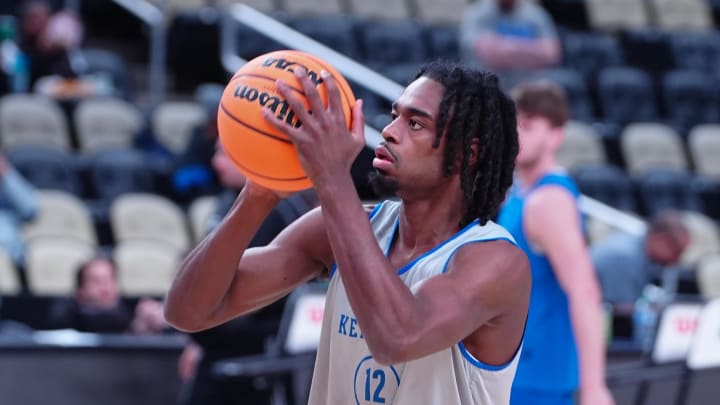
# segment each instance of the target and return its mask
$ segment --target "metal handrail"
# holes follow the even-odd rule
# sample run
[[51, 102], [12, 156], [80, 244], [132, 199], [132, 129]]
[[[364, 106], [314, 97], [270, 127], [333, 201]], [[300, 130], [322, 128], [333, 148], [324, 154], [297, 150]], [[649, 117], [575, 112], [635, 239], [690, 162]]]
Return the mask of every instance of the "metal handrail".
[[163, 101], [165, 97], [166, 87], [166, 78], [165, 65], [167, 49], [166, 48], [166, 30], [164, 14], [161, 9], [145, 0], [111, 0], [128, 11], [147, 25], [150, 29], [150, 50], [148, 71], [149, 93], [149, 103], [151, 108]]
[[608, 205], [584, 195], [582, 195], [578, 202], [580, 211], [585, 214], [590, 216], [621, 231], [634, 235], [641, 235], [645, 233], [647, 227], [646, 222], [639, 218], [614, 208]]
[[[241, 23], [278, 42], [292, 48], [314, 54], [331, 63], [347, 78], [392, 102], [402, 93], [402, 86], [346, 56], [293, 29], [271, 17], [244, 4], [234, 4], [227, 9], [221, 22], [221, 60], [224, 68], [231, 74], [236, 72], [246, 61], [237, 55], [237, 36], [234, 30], [237, 23]], [[622, 231], [633, 234], [640, 234], [645, 232], [645, 223], [640, 219], [586, 196], [582, 196], [579, 201], [580, 211]], [[383, 139], [376, 130], [366, 125], [366, 143], [372, 148]]]
[[[400, 85], [355, 61], [279, 22], [271, 17], [243, 4], [230, 5], [221, 22], [221, 62], [228, 73], [235, 73], [246, 61], [237, 54], [237, 36], [234, 30], [237, 23], [241, 23], [274, 40], [292, 47], [298, 50], [314, 54], [323, 59], [328, 61], [347, 78], [392, 101], [400, 95], [403, 89]], [[366, 143], [369, 147], [373, 148], [382, 141], [382, 137], [376, 129], [365, 124], [365, 133]]]
[[[348, 57], [293, 29], [271, 17], [244, 4], [233, 4], [229, 9], [227, 15], [230, 19], [225, 22], [238, 21], [252, 28], [258, 32], [276, 41], [287, 45], [292, 44], [293, 48], [316, 55], [324, 60], [328, 60], [347, 78], [356, 82], [366, 88], [392, 102], [401, 94], [404, 87]], [[222, 38], [226, 41], [223, 47], [223, 54], [236, 54], [235, 36], [228, 34]], [[224, 65], [229, 72], [234, 72], [242, 65], [237, 65], [232, 58], [228, 58], [229, 65]], [[231, 29], [230, 24], [225, 24], [227, 29]]]

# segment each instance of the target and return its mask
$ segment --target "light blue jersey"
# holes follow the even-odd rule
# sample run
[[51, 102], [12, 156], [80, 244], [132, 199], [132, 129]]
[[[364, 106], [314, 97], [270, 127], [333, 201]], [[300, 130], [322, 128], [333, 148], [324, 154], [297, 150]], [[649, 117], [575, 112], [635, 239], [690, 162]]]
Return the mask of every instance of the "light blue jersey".
[[[375, 361], [366, 344], [362, 331], [348, 300], [340, 271], [332, 271], [328, 290], [320, 343], [318, 349], [309, 403], [311, 405], [391, 404], [400, 405], [507, 405], [519, 355], [515, 355], [507, 364], [500, 366], [487, 365], [472, 357], [461, 342], [422, 358], [399, 364], [383, 365]], [[416, 291], [423, 282], [444, 272], [454, 253], [465, 244], [503, 239], [515, 244], [511, 235], [501, 227], [490, 221], [481, 226], [475, 221], [433, 249], [397, 270], [397, 274], [412, 291]], [[401, 203], [386, 201], [371, 214], [371, 224], [380, 247], [387, 255], [398, 229]]]

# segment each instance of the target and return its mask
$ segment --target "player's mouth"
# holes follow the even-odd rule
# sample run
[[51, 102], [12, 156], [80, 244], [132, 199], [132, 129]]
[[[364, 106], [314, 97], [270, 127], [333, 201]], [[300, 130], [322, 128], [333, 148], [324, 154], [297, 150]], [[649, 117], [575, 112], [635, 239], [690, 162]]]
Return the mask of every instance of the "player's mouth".
[[384, 171], [394, 166], [396, 161], [395, 157], [389, 149], [383, 144], [375, 148], [375, 157], [372, 163], [374, 168], [379, 170]]

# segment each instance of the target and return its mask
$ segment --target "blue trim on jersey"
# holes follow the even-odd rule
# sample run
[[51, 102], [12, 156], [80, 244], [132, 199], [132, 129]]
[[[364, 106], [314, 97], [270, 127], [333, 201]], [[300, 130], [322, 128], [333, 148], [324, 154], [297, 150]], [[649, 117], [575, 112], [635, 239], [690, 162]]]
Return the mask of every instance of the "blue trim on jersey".
[[[376, 204], [372, 211], [369, 214], [369, 220], [372, 220], [377, 213], [381, 208], [384, 205], [385, 201], [381, 201], [380, 203]], [[334, 274], [337, 269], [337, 264], [333, 263], [330, 270], [329, 275], [329, 277], [331, 280]]]
[[443, 267], [442, 274], [446, 273], [449, 263], [452, 258], [457, 251], [462, 247], [468, 244], [474, 243], [487, 242], [495, 241], [500, 240], [504, 240], [510, 243], [514, 246], [518, 247], [514, 240], [506, 237], [498, 237], [494, 238], [481, 240], [472, 240], [464, 243], [456, 247], [453, 251], [448, 257]]
[[[441, 248], [450, 242], [459, 237], [469, 230], [474, 226], [479, 225], [479, 220], [476, 220], [472, 222], [452, 236], [430, 250], [431, 251], [426, 252], [413, 260], [398, 270], [397, 272], [398, 276], [403, 274], [409, 270], [420, 260], [428, 256]], [[395, 234], [398, 228], [399, 222], [399, 218], [398, 218], [395, 229], [392, 234], [390, 240], [386, 254], [388, 256], [391, 245], [392, 247], [392, 242], [395, 237]]]
[[388, 240], [386, 248], [384, 251], [384, 256], [389, 257], [390, 250], [392, 246], [393, 240], [394, 240], [399, 228], [399, 216], [397, 217], [395, 221], [390, 237]]
[[490, 365], [480, 361], [473, 357], [466, 348], [462, 342], [458, 342], [458, 346], [462, 355], [467, 360], [473, 365], [479, 368], [489, 371], [500, 371], [506, 368], [514, 361], [518, 354], [518, 350], [520, 349], [521, 345], [519, 345], [514, 354], [510, 360], [504, 364], [500, 365]]
[[369, 215], [369, 219], [372, 220], [376, 214], [384, 204], [385, 201], [383, 201], [377, 204], [376, 204], [372, 211], [371, 211]]

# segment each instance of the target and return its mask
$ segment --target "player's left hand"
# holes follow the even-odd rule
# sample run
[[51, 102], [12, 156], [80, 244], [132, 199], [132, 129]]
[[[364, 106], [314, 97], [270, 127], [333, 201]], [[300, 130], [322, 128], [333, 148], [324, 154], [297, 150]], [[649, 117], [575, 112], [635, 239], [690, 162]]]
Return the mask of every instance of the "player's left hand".
[[364, 130], [365, 119], [362, 110], [362, 100], [358, 100], [353, 107], [351, 130], [347, 128], [340, 92], [333, 77], [325, 71], [320, 73], [328, 95], [328, 105], [324, 106], [320, 95], [304, 69], [298, 68], [295, 73], [311, 108], [309, 112], [295, 93], [281, 79], [276, 82], [278, 92], [283, 96], [302, 123], [299, 128], [295, 128], [278, 119], [268, 110], [263, 110], [266, 120], [287, 135], [294, 145], [304, 170], [317, 189], [339, 175], [349, 176], [351, 165], [365, 145]]

